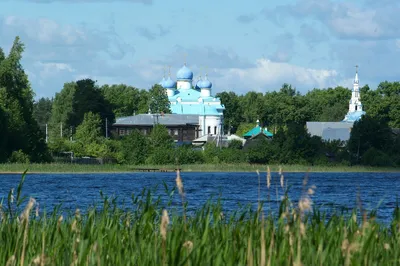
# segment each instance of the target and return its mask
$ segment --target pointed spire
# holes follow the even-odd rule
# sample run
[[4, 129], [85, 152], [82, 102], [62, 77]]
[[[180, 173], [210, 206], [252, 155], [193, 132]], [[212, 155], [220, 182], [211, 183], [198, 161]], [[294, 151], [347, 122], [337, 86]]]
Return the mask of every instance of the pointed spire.
[[354, 83], [357, 84], [359, 83], [358, 74], [358, 65], [354, 66], [356, 67], [356, 72], [355, 76]]

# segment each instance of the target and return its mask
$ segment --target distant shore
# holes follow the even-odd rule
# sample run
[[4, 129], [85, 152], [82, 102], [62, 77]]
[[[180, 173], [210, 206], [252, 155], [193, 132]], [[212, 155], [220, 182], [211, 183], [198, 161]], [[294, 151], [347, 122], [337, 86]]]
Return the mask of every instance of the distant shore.
[[[117, 173], [148, 172], [173, 172], [177, 167], [173, 165], [119, 165], [115, 164], [97, 165], [63, 164], [56, 163], [58, 164], [0, 164], [0, 174], [21, 174], [27, 169], [29, 173]], [[377, 167], [355, 166], [318, 166], [296, 165], [270, 165], [271, 171], [275, 172], [279, 171], [280, 166], [283, 172], [361, 172], [400, 172], [400, 168]], [[188, 165], [182, 165], [178, 167], [184, 172], [255, 172], [258, 170], [264, 173], [267, 169], [267, 165], [235, 164], [192, 164]]]

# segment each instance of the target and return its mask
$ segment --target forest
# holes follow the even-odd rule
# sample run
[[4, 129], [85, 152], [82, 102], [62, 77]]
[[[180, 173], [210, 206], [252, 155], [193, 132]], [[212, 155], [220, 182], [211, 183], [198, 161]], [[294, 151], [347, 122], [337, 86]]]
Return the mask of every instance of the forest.
[[[118, 163], [138, 164], [205, 163], [233, 163], [237, 162], [293, 164], [328, 164], [351, 165], [358, 164], [376, 166], [400, 166], [400, 138], [397, 130], [400, 126], [400, 83], [383, 81], [375, 90], [366, 85], [361, 88], [361, 97], [366, 115], [355, 124], [348, 142], [324, 142], [320, 138], [310, 136], [305, 127], [306, 121], [339, 121], [343, 119], [348, 109], [348, 102], [351, 96], [351, 89], [338, 86], [334, 88], [312, 88], [305, 94], [299, 93], [293, 85], [286, 84], [263, 93], [250, 91], [242, 95], [237, 94], [233, 91], [217, 93], [226, 109], [224, 113], [224, 132], [241, 135], [255, 126], [257, 119], [274, 134], [274, 138], [248, 150], [243, 150], [240, 144], [232, 142], [228, 148], [218, 148], [211, 144], [207, 145], [203, 151], [187, 146], [176, 147], [163, 126], [157, 125], [148, 137], [136, 132], [122, 138], [113, 135], [110, 129], [116, 117], [152, 112], [169, 112], [168, 100], [161, 86], [155, 85], [149, 90], [141, 89], [125, 84], [109, 84], [100, 85], [90, 79], [66, 82], [62, 88], [54, 88], [58, 91], [52, 98], [42, 98], [35, 100], [35, 95], [21, 63], [24, 46], [17, 36], [8, 55], [0, 50], [0, 162], [50, 162], [61, 152], [73, 152], [75, 156], [87, 156], [101, 158], [109, 158]], [[46, 123], [48, 127], [48, 138], [46, 143]]]

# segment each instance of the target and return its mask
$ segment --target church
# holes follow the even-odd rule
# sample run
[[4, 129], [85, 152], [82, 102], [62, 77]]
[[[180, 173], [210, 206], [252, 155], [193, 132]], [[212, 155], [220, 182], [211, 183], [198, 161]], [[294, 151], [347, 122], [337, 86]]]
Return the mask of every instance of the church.
[[222, 134], [223, 122], [223, 112], [225, 108], [221, 103], [220, 99], [213, 96], [211, 91], [212, 83], [208, 80], [207, 73], [204, 78], [200, 77], [195, 83], [193, 80], [193, 72], [184, 64], [177, 72], [175, 82], [171, 77], [169, 72], [168, 78], [163, 78], [159, 85], [165, 88], [170, 102], [171, 114], [192, 115], [197, 115], [199, 118], [199, 128], [200, 132], [199, 137], [206, 135], [218, 135]]
[[343, 120], [340, 122], [307, 122], [306, 124], [308, 132], [313, 136], [320, 136], [323, 140], [328, 141], [335, 140], [346, 141], [350, 139], [350, 133], [353, 126], [354, 122], [358, 121], [366, 113], [363, 110], [363, 106], [361, 102], [361, 98], [359, 89], [358, 66], [356, 66], [356, 72], [353, 84], [352, 94], [349, 103], [349, 109]]
[[212, 84], [206, 74], [204, 78], [200, 77], [195, 83], [193, 79], [193, 73], [185, 64], [177, 71], [176, 80], [172, 80], [170, 72], [167, 78], [164, 76], [162, 80], [158, 84], [164, 88], [170, 103], [171, 114], [142, 114], [126, 117], [121, 117], [116, 119], [116, 123], [113, 124], [114, 131], [117, 135], [122, 136], [130, 134], [133, 129], [137, 129], [144, 134], [148, 134], [156, 123], [164, 125], [174, 140], [179, 143], [190, 142], [202, 137], [207, 137], [220, 138], [223, 133], [223, 112], [225, 108], [219, 98], [212, 96]]

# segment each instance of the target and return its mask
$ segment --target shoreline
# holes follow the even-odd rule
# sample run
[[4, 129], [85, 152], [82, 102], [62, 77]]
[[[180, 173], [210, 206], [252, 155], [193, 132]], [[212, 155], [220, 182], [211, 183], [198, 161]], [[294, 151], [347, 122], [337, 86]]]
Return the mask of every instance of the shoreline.
[[[175, 172], [177, 167], [173, 165], [142, 165], [138, 166], [130, 165], [82, 165], [60, 164], [0, 164], [0, 175], [21, 175], [27, 169], [27, 174], [90, 174], [97, 173], [108, 174], [151, 173], [149, 172], [158, 173]], [[400, 173], [400, 168], [353, 166], [316, 166], [294, 165], [269, 165], [271, 172], [278, 172], [280, 167], [283, 173], [294, 173], [298, 172], [302, 173], [309, 172], [317, 173], [328, 172], [340, 172], [381, 173], [385, 172], [390, 173]], [[267, 172], [267, 165], [233, 164], [193, 164], [191, 165], [182, 165], [179, 167], [182, 172], [196, 172], [200, 173], [223, 172], [257, 172], [255, 171]]]

